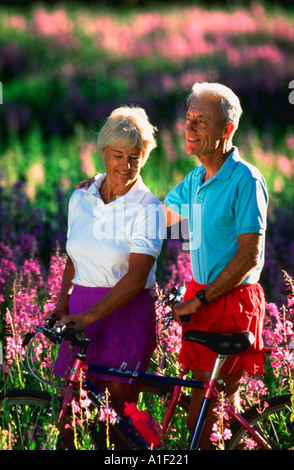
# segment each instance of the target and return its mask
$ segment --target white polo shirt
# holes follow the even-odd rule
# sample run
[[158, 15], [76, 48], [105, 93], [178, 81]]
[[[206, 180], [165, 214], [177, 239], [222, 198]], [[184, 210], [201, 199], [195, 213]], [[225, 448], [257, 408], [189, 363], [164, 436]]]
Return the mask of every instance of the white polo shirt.
[[[75, 190], [69, 201], [68, 226], [68, 237], [66, 248], [68, 254], [72, 260], [75, 268], [75, 278], [71, 281], [75, 284], [91, 287], [113, 287], [128, 271], [130, 253], [142, 253], [152, 255], [156, 260], [160, 253], [166, 232], [166, 222], [164, 212], [161, 203], [152, 193], [143, 182], [141, 176], [126, 194], [109, 203], [105, 204], [99, 193], [99, 189], [106, 175], [98, 175], [97, 179], [86, 192], [84, 188]], [[155, 281], [156, 261], [149, 275], [145, 288], [150, 288]]]

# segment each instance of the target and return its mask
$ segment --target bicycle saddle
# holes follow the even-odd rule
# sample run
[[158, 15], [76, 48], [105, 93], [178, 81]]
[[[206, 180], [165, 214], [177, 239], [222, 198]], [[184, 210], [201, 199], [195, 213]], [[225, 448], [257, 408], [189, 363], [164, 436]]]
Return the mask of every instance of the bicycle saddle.
[[188, 341], [192, 341], [200, 344], [207, 347], [213, 351], [218, 354], [227, 355], [238, 354], [243, 352], [250, 348], [255, 341], [255, 337], [252, 333], [248, 331], [244, 331], [236, 333], [228, 334], [221, 334], [201, 331], [199, 330], [187, 330], [183, 335], [182, 339]]

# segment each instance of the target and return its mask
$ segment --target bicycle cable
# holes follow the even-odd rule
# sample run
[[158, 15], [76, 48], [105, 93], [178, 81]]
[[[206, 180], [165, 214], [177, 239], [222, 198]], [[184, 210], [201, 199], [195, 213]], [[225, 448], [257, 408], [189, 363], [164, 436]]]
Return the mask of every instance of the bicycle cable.
[[65, 391], [71, 391], [74, 393], [79, 393], [78, 390], [74, 390], [70, 388], [61, 385], [56, 382], [49, 381], [47, 380], [39, 374], [34, 364], [33, 351], [33, 341], [37, 339], [42, 333], [37, 331], [33, 336], [27, 346], [27, 350], [25, 356], [26, 366], [22, 357], [20, 361], [24, 370], [31, 375], [41, 383], [49, 387], [60, 390]]

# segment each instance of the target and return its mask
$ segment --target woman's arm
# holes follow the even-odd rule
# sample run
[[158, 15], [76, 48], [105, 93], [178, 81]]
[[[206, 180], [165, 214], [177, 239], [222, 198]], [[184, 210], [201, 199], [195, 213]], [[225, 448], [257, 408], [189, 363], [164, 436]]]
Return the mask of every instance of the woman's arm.
[[91, 308], [79, 314], [61, 317], [61, 322], [64, 323], [71, 321], [75, 322], [74, 328], [82, 329], [109, 315], [129, 303], [139, 292], [145, 288], [149, 273], [155, 261], [153, 256], [145, 254], [131, 253], [129, 261], [129, 268], [127, 274], [106, 294], [107, 295]]
[[[238, 236], [238, 242], [239, 248], [236, 254], [227, 265], [220, 273], [213, 282], [209, 283], [204, 289], [207, 300], [210, 302], [225, 294], [241, 284], [250, 272], [258, 263], [261, 249], [262, 235], [257, 233], [246, 233]], [[203, 305], [197, 297], [195, 297], [184, 302], [175, 305], [173, 310], [175, 320], [180, 324], [182, 324], [180, 316], [185, 315], [189, 315], [194, 313]]]

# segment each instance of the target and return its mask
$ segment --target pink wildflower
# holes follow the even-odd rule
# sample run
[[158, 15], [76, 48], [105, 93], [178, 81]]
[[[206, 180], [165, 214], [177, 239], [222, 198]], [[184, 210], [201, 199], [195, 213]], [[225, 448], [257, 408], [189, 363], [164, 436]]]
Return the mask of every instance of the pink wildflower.
[[16, 266], [14, 256], [12, 251], [10, 247], [6, 245], [2, 242], [0, 242], [0, 303], [5, 301], [8, 292], [7, 285], [11, 278], [11, 275], [16, 272]]
[[100, 407], [100, 411], [99, 418], [100, 421], [107, 421], [109, 418], [109, 422], [112, 424], [115, 424], [117, 417], [115, 411], [107, 407]]
[[78, 402], [77, 402], [75, 398], [73, 398], [71, 402], [72, 409], [74, 413], [78, 413], [80, 411], [80, 407]]

